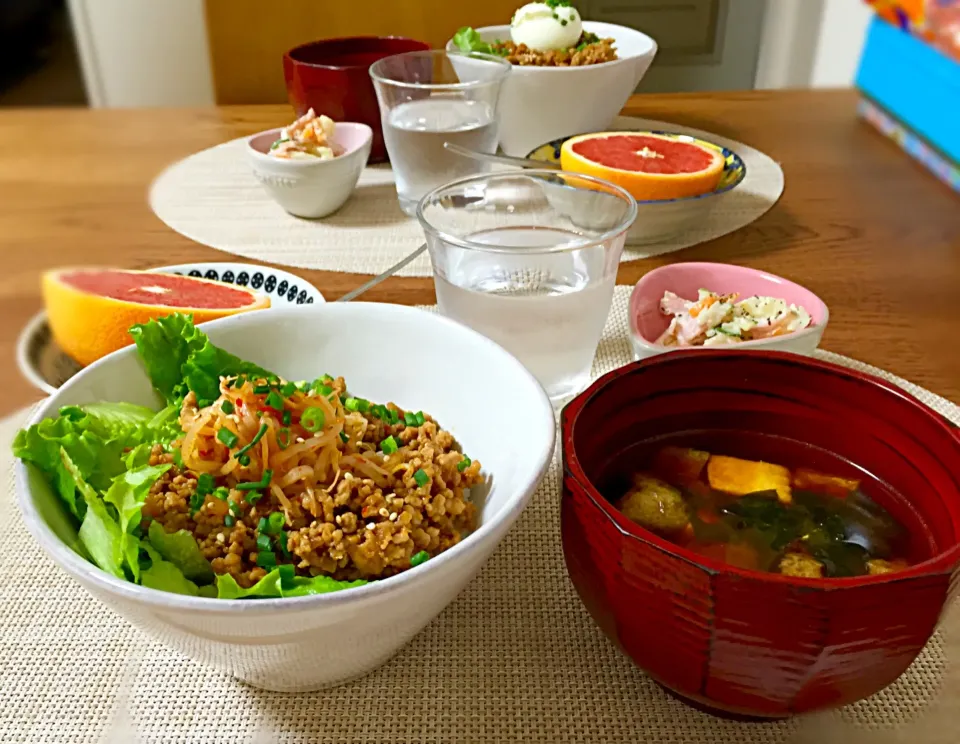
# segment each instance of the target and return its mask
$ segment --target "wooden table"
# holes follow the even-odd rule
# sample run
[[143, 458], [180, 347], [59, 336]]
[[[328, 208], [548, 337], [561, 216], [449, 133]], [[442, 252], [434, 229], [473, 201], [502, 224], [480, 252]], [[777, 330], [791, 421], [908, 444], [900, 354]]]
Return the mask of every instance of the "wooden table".
[[[894, 146], [854, 118], [855, 94], [849, 91], [759, 91], [751, 92], [633, 97], [624, 113], [673, 121], [746, 142], [779, 160], [786, 174], [786, 190], [780, 202], [760, 220], [732, 234], [667, 256], [622, 264], [617, 281], [632, 284], [651, 267], [678, 260], [724, 261], [768, 270], [802, 283], [824, 298], [832, 313], [822, 347], [880, 366], [960, 403], [960, 351], [954, 315], [960, 301], [960, 200]], [[134, 268], [193, 261], [225, 260], [223, 253], [194, 243], [165, 227], [152, 213], [145, 199], [150, 182], [165, 166], [201, 148], [288, 122], [291, 111], [285, 106], [246, 106], [187, 110], [31, 110], [0, 112], [0, 252], [5, 264], [0, 280], [0, 416], [40, 397], [20, 376], [14, 361], [16, 339], [26, 321], [41, 308], [39, 273], [54, 266], [98, 264]], [[426, 278], [394, 278], [369, 293], [367, 299], [408, 304], [434, 303], [433, 281]], [[368, 279], [359, 275], [297, 270], [332, 299]]]

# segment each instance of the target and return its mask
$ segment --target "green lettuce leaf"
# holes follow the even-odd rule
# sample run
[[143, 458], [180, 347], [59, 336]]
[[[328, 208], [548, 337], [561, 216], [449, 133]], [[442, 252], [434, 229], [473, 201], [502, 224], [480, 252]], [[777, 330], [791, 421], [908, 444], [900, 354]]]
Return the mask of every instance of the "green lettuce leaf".
[[57, 418], [47, 419], [18, 433], [13, 444], [14, 455], [25, 462], [32, 463], [46, 474], [73, 515], [82, 521], [86, 508], [85, 500], [78, 497], [76, 480], [65, 469], [60, 453], [64, 449], [81, 478], [97, 492], [107, 491], [114, 479], [126, 470], [127, 450], [147, 443], [169, 441], [177, 435], [179, 426], [172, 423], [171, 412], [167, 409], [159, 414], [148, 408], [127, 403], [93, 403], [80, 406], [61, 407]]
[[242, 360], [212, 344], [204, 333], [194, 326], [191, 317], [183, 314], [174, 314], [169, 316], [131, 327], [130, 333], [136, 344], [139, 354], [153, 385], [169, 404], [179, 405], [190, 391], [194, 392], [201, 406], [207, 405], [219, 396], [219, 381], [221, 376], [244, 374], [270, 378], [276, 376], [256, 364]]
[[265, 598], [282, 598], [327, 593], [364, 585], [369, 583], [365, 580], [347, 581], [338, 581], [326, 576], [320, 576], [309, 578], [296, 576], [292, 565], [285, 564], [275, 568], [253, 586], [247, 589], [241, 588], [230, 574], [221, 574], [216, 576], [217, 596], [222, 599]]
[[167, 533], [162, 526], [155, 522], [151, 522], [148, 531], [147, 538], [152, 547], [166, 560], [174, 564], [183, 574], [187, 578], [196, 582], [206, 584], [213, 582], [214, 574], [209, 562], [203, 555], [195, 538], [189, 531], [182, 530], [172, 533]]
[[126, 580], [123, 568], [124, 559], [122, 533], [118, 522], [110, 513], [105, 504], [90, 485], [86, 482], [66, 451], [62, 448], [61, 453], [63, 467], [73, 480], [85, 503], [86, 507], [79, 531], [79, 539], [95, 564], [105, 571]]
[[203, 595], [210, 596], [210, 592], [201, 592], [201, 588], [185, 577], [182, 571], [174, 564], [165, 560], [148, 542], [143, 542], [138, 546], [146, 555], [140, 574], [140, 583], [144, 586], [158, 590], [193, 596]]
[[124, 560], [135, 582], [140, 579], [139, 557], [140, 539], [135, 533], [140, 526], [142, 506], [150, 489], [160, 476], [170, 468], [169, 464], [155, 466], [144, 466], [126, 472], [115, 478], [111, 486], [104, 495], [103, 500], [115, 508], [118, 515], [118, 522], [121, 532], [121, 547]]
[[493, 52], [491, 45], [483, 41], [479, 33], [471, 27], [461, 27], [454, 35], [453, 38], [454, 45], [461, 51], [467, 53], [473, 52], [489, 54]]

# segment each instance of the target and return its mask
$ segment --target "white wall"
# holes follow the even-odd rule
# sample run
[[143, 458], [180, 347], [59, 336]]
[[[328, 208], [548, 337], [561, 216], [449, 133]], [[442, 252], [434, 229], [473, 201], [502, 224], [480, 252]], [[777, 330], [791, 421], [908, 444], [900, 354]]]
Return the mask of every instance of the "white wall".
[[863, 0], [825, 0], [809, 84], [813, 87], [846, 87], [852, 85], [859, 61], [868, 24], [872, 16], [872, 11]]
[[90, 104], [97, 106], [178, 106], [207, 105], [215, 102], [202, 0], [68, 0]]

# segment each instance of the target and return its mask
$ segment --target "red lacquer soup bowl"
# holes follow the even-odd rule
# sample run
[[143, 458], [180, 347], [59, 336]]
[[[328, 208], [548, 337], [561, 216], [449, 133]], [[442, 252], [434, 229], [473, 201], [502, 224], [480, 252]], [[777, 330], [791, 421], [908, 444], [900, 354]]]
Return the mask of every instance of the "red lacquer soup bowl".
[[[960, 546], [960, 437], [945, 419], [898, 388], [876, 378], [803, 357], [777, 352], [697, 351], [661, 355], [608, 373], [572, 402], [562, 412], [563, 489], [562, 540], [567, 569], [579, 595], [597, 624], [632, 660], [666, 688], [694, 704], [722, 714], [774, 718], [853, 703], [891, 684], [911, 663], [930, 638], [956, 588]], [[686, 550], [627, 520], [609, 501], [623, 494], [623, 481], [650, 448], [666, 439], [724, 454], [800, 466], [861, 479], [863, 490], [906, 527], [910, 569], [883, 576], [835, 579], [804, 579], [741, 569]]]
[[317, 114], [324, 114], [337, 121], [351, 121], [364, 123], [374, 131], [370, 159], [371, 163], [388, 160], [382, 133], [379, 107], [369, 72], [370, 65], [386, 56], [430, 49], [427, 43], [403, 37], [349, 37], [315, 41], [291, 49], [283, 57], [284, 74], [289, 100], [299, 117], [312, 107]]

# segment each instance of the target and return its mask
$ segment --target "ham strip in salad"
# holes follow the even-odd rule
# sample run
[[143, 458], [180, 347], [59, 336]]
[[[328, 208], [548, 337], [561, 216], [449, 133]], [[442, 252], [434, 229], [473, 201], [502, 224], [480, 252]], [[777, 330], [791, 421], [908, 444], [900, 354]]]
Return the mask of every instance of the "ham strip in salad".
[[726, 345], [784, 335], [804, 329], [811, 325], [810, 315], [804, 308], [774, 297], [752, 296], [738, 301], [738, 293], [721, 295], [701, 288], [696, 301], [687, 300], [669, 291], [665, 292], [660, 304], [661, 311], [672, 318], [669, 326], [656, 342], [660, 345], [674, 347], [707, 346]]

